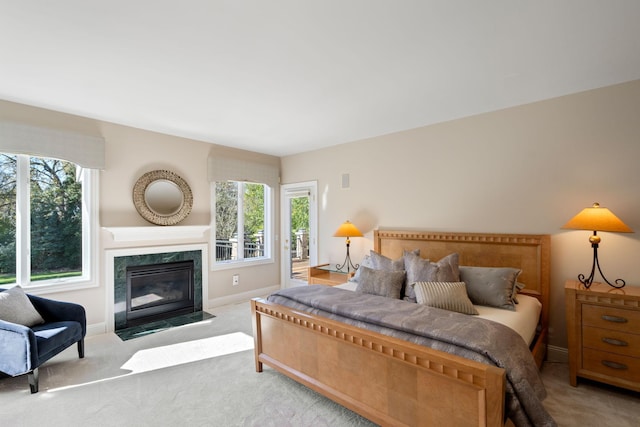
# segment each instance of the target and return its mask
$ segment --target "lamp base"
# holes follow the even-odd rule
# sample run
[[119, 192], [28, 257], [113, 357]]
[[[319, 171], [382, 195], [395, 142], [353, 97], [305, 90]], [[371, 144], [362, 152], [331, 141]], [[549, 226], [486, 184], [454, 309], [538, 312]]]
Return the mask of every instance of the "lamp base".
[[623, 288], [627, 283], [622, 279], [616, 279], [614, 284], [608, 281], [604, 275], [600, 267], [598, 257], [597, 251], [598, 247], [598, 242], [594, 242], [592, 239], [592, 246], [594, 250], [593, 262], [590, 274], [586, 279], [583, 273], [578, 275], [578, 280], [582, 283], [584, 287], [588, 289], [594, 281], [596, 266], [603, 280], [610, 286], [617, 289]]
[[336, 267], [337, 271], [343, 272], [343, 270], [346, 266], [347, 271], [346, 272], [347, 274], [351, 271], [349, 270], [350, 266], [353, 271], [354, 271], [358, 269], [359, 268], [359, 264], [354, 265], [351, 260], [350, 258], [349, 249], [350, 243], [348, 239], [347, 238], [346, 251], [346, 256], [344, 262], [341, 264], [337, 264]]

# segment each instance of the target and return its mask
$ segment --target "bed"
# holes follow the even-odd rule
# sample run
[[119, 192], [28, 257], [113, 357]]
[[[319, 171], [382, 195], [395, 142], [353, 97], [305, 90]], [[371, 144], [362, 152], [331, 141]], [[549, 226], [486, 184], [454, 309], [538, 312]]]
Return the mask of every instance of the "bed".
[[[554, 424], [547, 414], [523, 414], [513, 411], [515, 395], [516, 406], [539, 405], [540, 391], [531, 396], [519, 389], [522, 381], [513, 378], [512, 369], [526, 371], [523, 375], [535, 375], [531, 371], [542, 364], [546, 350], [549, 302], [550, 239], [548, 235], [431, 232], [404, 230], [374, 230], [374, 251], [391, 259], [398, 259], [408, 252], [419, 250], [421, 259], [439, 260], [453, 253], [457, 254], [461, 266], [516, 268], [522, 270], [517, 281], [526, 285], [518, 294], [533, 297], [541, 303], [540, 318], [530, 346], [521, 343], [502, 357], [515, 359], [515, 368], [502, 367], [500, 363], [488, 362], [464, 349], [460, 354], [452, 354], [446, 346], [430, 347], [422, 343], [426, 338], [417, 338], [406, 332], [392, 337], [384, 327], [370, 328], [367, 323], [340, 313], [331, 312], [331, 308], [308, 308], [305, 304], [327, 297], [350, 301], [355, 293], [346, 290], [310, 286], [297, 292], [307, 293], [299, 301], [289, 304], [258, 299], [251, 300], [255, 345], [255, 368], [260, 373], [265, 364], [380, 425], [453, 425], [498, 426], [512, 423], [507, 414], [520, 425]], [[392, 302], [392, 310], [400, 314], [422, 309], [417, 305], [398, 300]], [[376, 306], [382, 297], [367, 295], [369, 306]], [[275, 299], [279, 301], [288, 296], [284, 293]], [[446, 330], [447, 319], [439, 321]]]

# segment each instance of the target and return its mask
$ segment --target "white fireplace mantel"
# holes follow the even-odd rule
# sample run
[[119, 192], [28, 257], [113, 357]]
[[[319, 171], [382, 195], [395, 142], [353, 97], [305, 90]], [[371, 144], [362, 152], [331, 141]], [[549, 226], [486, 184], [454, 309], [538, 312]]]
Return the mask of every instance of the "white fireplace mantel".
[[198, 225], [194, 226], [145, 226], [123, 227], [103, 227], [103, 229], [111, 233], [114, 241], [124, 242], [141, 241], [175, 240], [180, 239], [201, 240], [210, 227], [207, 225]]

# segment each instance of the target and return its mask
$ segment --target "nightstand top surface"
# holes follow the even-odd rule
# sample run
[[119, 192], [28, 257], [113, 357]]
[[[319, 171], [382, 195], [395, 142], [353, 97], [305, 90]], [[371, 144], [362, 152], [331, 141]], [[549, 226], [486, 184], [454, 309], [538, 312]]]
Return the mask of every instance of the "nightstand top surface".
[[625, 287], [619, 289], [612, 287], [605, 283], [595, 282], [589, 288], [585, 288], [583, 284], [576, 280], [567, 280], [565, 284], [565, 289], [574, 289], [578, 292], [585, 293], [605, 293], [618, 296], [640, 297], [640, 286], [635, 286], [627, 284]]

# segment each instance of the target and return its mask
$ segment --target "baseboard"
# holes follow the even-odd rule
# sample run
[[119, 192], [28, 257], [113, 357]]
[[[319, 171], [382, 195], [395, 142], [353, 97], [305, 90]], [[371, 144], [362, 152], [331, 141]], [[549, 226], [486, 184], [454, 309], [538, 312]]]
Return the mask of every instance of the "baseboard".
[[568, 349], [556, 346], [548, 345], [547, 348], [547, 361], [551, 362], [560, 363], [568, 363]]
[[234, 304], [242, 302], [247, 301], [253, 298], [266, 296], [280, 289], [280, 285], [275, 285], [267, 287], [258, 289], [244, 292], [227, 296], [209, 299], [208, 304], [208, 308], [212, 308], [227, 305]]
[[106, 333], [106, 324], [103, 322], [100, 323], [87, 325], [87, 329], [86, 336], [91, 336], [100, 335]]

